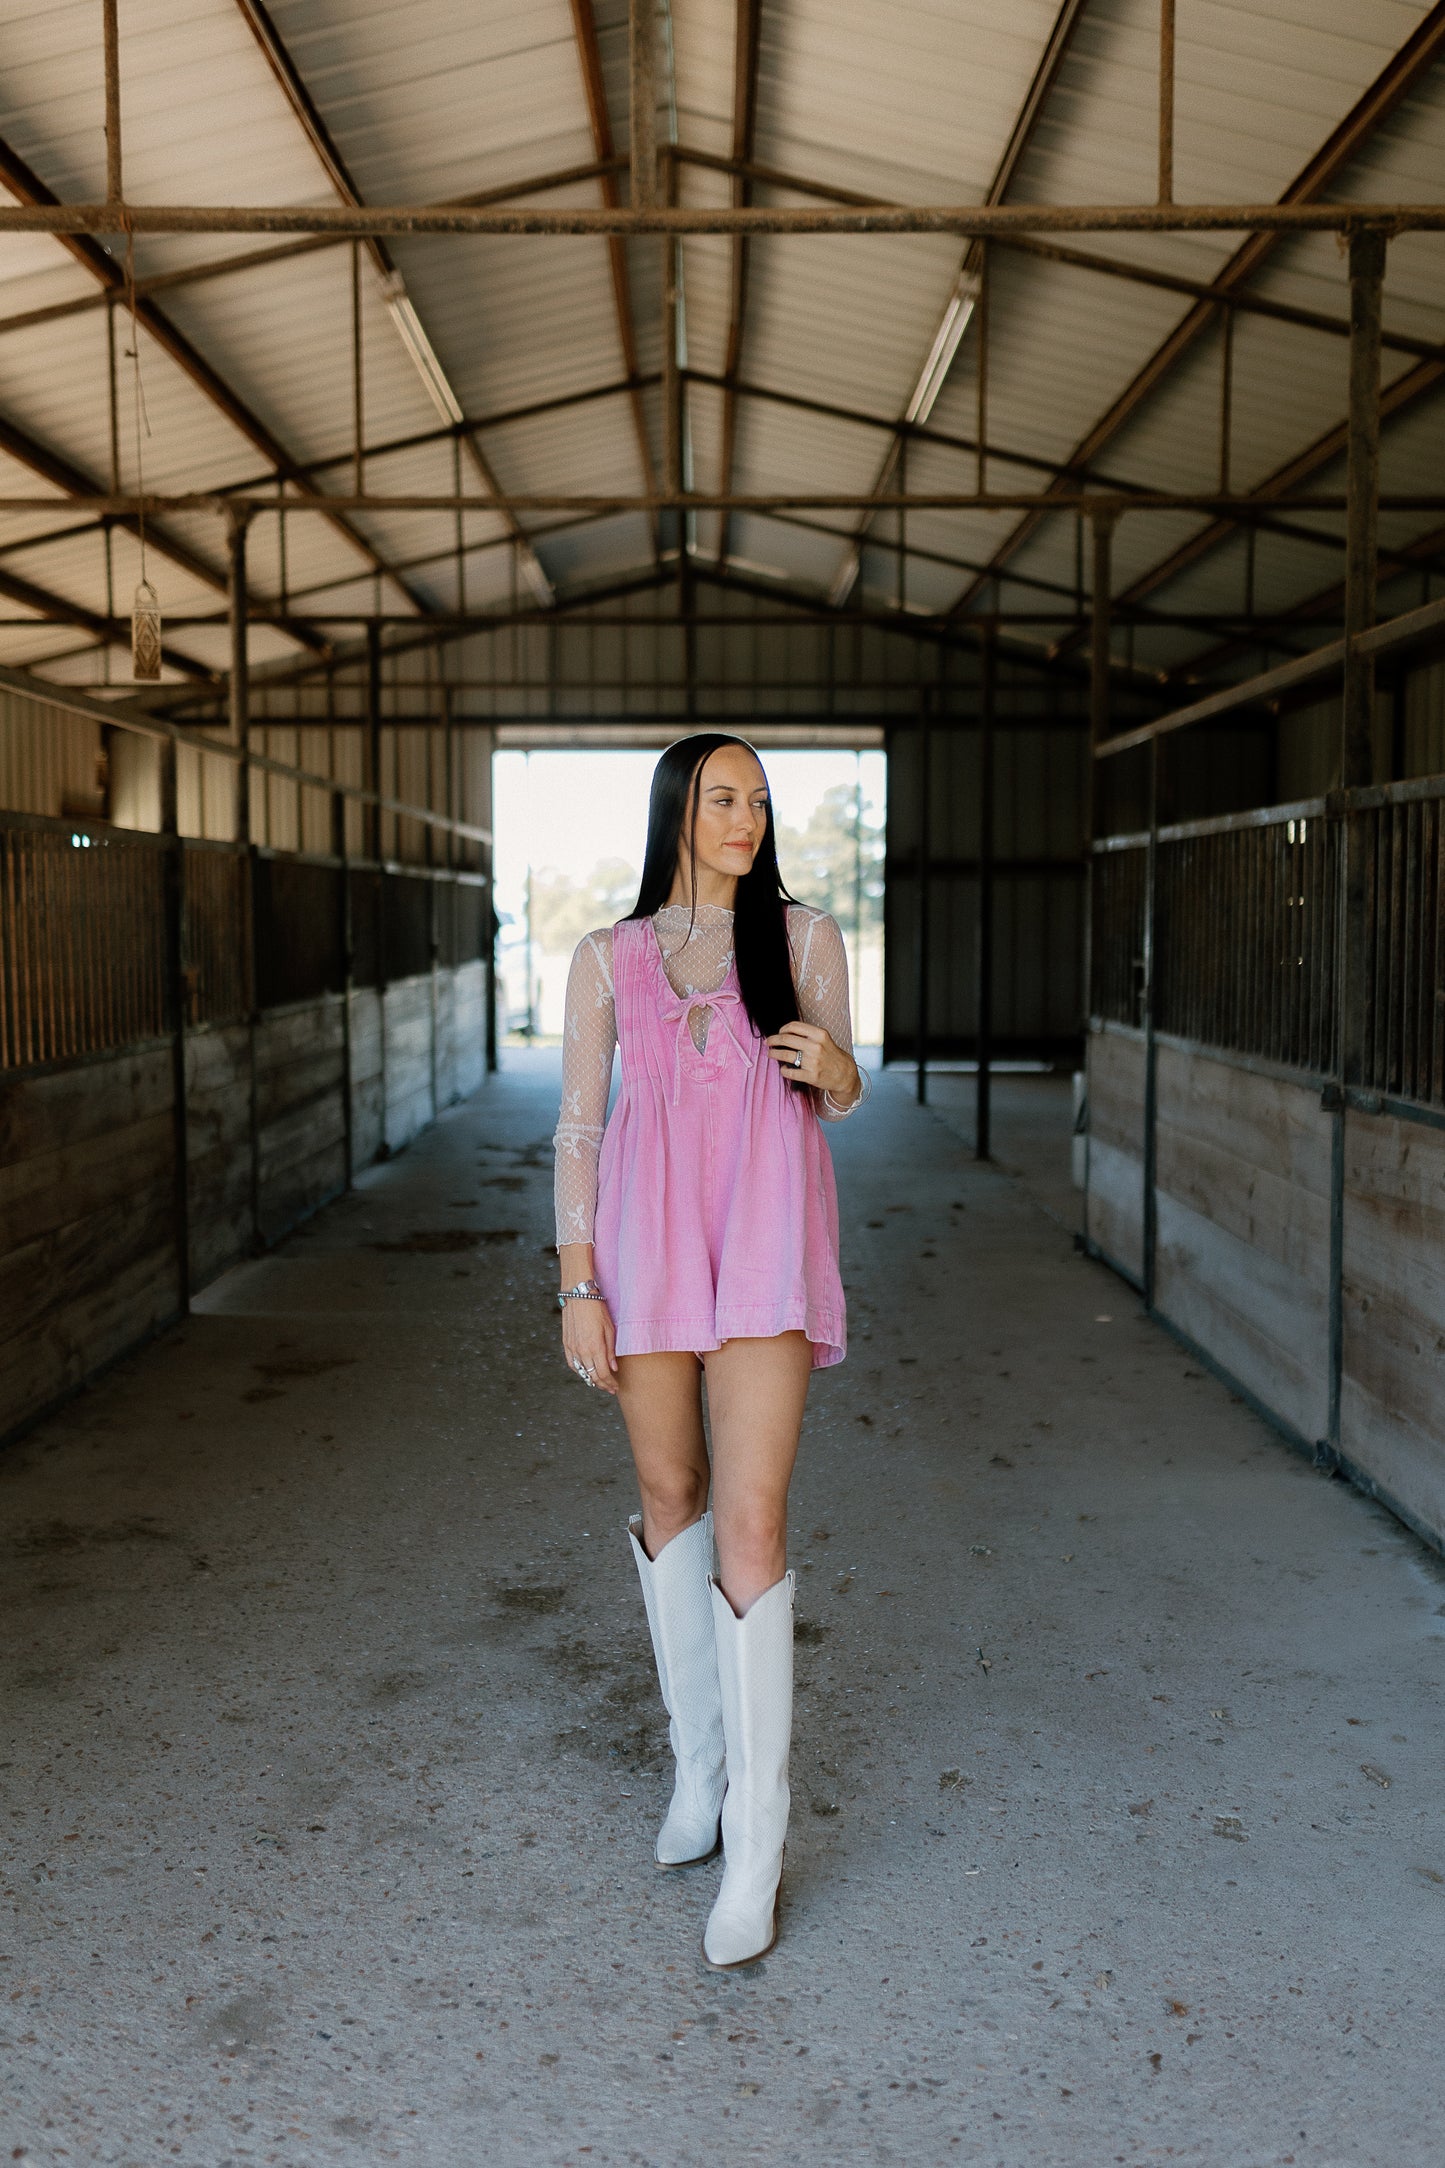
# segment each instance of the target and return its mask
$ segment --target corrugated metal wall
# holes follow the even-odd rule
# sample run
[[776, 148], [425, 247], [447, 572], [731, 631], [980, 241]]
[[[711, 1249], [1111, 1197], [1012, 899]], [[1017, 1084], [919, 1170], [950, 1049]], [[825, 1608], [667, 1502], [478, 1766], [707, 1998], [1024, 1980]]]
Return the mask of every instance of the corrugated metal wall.
[[[1087, 805], [1088, 735], [1081, 700], [1070, 688], [1004, 672], [998, 689], [994, 787], [993, 1047], [998, 1057], [1072, 1057], [1078, 1049], [1083, 1019], [1083, 846]], [[927, 882], [926, 1018], [929, 1055], [970, 1057], [976, 1051], [983, 739], [975, 684], [947, 688], [937, 712], [907, 728], [890, 728], [885, 915], [885, 1058], [910, 1058], [918, 1048], [921, 869]]]
[[10, 810], [49, 815], [69, 813], [98, 815], [103, 801], [101, 726], [13, 694], [0, 691], [0, 805]]
[[[154, 834], [161, 827], [159, 747], [155, 740], [83, 718], [20, 695], [0, 692], [0, 810], [81, 817]], [[490, 825], [492, 731], [459, 725], [451, 733], [450, 783], [445, 730], [440, 726], [382, 730], [381, 787], [385, 795], [481, 826]], [[252, 841], [269, 849], [329, 855], [332, 845], [329, 793], [261, 770], [251, 772]], [[337, 781], [361, 784], [365, 765], [363, 734], [353, 721], [337, 726], [321, 721], [303, 728], [260, 724], [251, 733], [254, 752]], [[189, 838], [228, 842], [234, 835], [236, 769], [231, 760], [182, 746], [176, 755], [179, 832]], [[445, 862], [446, 840], [422, 821], [386, 812], [381, 823], [382, 856], [408, 865]], [[364, 856], [364, 808], [349, 800], [346, 813], [348, 853]], [[480, 846], [457, 839], [452, 863], [481, 865]]]

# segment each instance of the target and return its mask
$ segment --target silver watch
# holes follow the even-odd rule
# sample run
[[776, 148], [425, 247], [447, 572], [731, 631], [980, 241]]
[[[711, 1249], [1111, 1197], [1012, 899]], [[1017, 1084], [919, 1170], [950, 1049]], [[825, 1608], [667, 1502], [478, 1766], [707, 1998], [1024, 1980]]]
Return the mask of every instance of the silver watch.
[[556, 1299], [559, 1310], [564, 1310], [567, 1302], [574, 1299], [595, 1300], [604, 1300], [603, 1292], [595, 1279], [585, 1279], [569, 1289], [560, 1291]]

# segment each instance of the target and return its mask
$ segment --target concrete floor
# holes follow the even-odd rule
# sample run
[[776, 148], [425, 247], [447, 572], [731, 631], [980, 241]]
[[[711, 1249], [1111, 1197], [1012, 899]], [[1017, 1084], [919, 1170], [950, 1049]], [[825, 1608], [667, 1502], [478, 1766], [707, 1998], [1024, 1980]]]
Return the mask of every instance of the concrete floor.
[[1158, 1330], [1013, 1177], [974, 1167], [942, 1112], [917, 1112], [908, 1077], [884, 1077], [864, 1114], [836, 1132], [855, 1343], [847, 1364], [816, 1379], [795, 1493], [799, 1692], [783, 1941], [751, 1974], [709, 1975], [696, 1947], [718, 1870], [662, 1875], [650, 1863], [666, 1746], [623, 1522], [634, 1497], [619, 1415], [576, 1385], [555, 1357], [549, 1212], [553, 1061], [530, 1056], [286, 1245], [213, 1288], [195, 1316], [0, 1461], [7, 1725], [0, 2158], [30, 2162], [478, 2164], [967, 2163], [989, 2168], [1436, 2166], [1445, 2152], [1439, 2069], [1445, 1833], [1437, 1744], [1445, 1569], [1381, 1511], [1309, 1469]]

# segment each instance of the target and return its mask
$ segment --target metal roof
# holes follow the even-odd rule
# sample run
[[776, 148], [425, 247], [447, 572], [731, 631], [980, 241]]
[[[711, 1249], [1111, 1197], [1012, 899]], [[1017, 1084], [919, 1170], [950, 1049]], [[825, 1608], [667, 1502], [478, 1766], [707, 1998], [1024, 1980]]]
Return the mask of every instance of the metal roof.
[[[102, 621], [125, 614], [139, 565], [136, 538], [65, 500], [136, 483], [170, 494], [281, 486], [350, 494], [359, 426], [369, 492], [475, 497], [460, 522], [453, 511], [357, 510], [254, 523], [250, 565], [259, 623], [251, 650], [258, 671], [356, 640], [355, 619], [564, 604], [674, 560], [678, 527], [670, 515], [488, 509], [492, 493], [644, 496], [666, 471], [661, 241], [570, 236], [413, 236], [386, 243], [143, 234], [134, 245], [143, 321], [110, 304], [126, 265], [119, 243], [0, 236], [0, 492], [51, 498], [55, 511], [0, 514], [0, 659], [73, 681], [122, 683], [128, 664]], [[270, 0], [268, 54], [249, 0], [119, 0], [125, 192], [135, 203], [264, 204], [433, 203], [538, 186], [556, 206], [626, 200], [627, 7], [611, 0]], [[813, 189], [912, 203], [1152, 201], [1156, 180], [1158, 0], [889, 0], [662, 0], [659, 131], [684, 205], [814, 202]], [[777, 235], [680, 243], [683, 475], [700, 492], [930, 490], [972, 490], [982, 311], [976, 311], [900, 474], [888, 464], [965, 258], [947, 235]], [[1198, 231], [1080, 237], [1102, 269], [997, 242], [987, 249], [989, 481], [1042, 496], [1061, 473], [1112, 488], [1210, 492], [1218, 486], [1225, 337], [1217, 308], [1143, 390], [1141, 376], [1196, 302], [1147, 278], [1228, 279], [1242, 236]], [[1179, 200], [1268, 202], [1285, 195], [1435, 9], [1410, 0], [1189, 0], [1177, 22], [1175, 180]], [[686, 521], [693, 563], [817, 601], [846, 596], [858, 541], [859, 597], [953, 623], [982, 608], [1061, 616], [1012, 635], [1041, 656], [1071, 643], [1080, 569], [1075, 517], [922, 508], [896, 513], [700, 511]], [[1249, 305], [1345, 316], [1345, 262], [1333, 235], [1275, 237], [1234, 285], [1228, 474], [1235, 489], [1266, 490], [1304, 457], [1308, 485], [1339, 488], [1346, 340]], [[1280, 508], [1247, 549], [1237, 523], [1180, 511], [1129, 514], [1114, 539], [1115, 588], [1154, 614], [1128, 635], [1140, 668], [1184, 672], [1222, 647], [1216, 631], [1176, 620], [1299, 610], [1339, 585], [1341, 517]], [[0, 145], [60, 201], [100, 200], [107, 180], [98, 0], [0, 0]], [[1388, 339], [1445, 344], [1445, 237], [1415, 232], [1392, 243], [1386, 288], [1385, 486], [1420, 489], [1445, 482], [1445, 369]], [[1437, 65], [1354, 130], [1325, 187], [1337, 199], [1426, 202], [1445, 196], [1445, 72]], [[146, 559], [166, 611], [174, 676], [225, 670], [225, 528], [213, 512], [155, 519]], [[1438, 514], [1386, 513], [1384, 582], [1445, 560]], [[137, 446], [131, 348], [138, 354], [145, 423]]]

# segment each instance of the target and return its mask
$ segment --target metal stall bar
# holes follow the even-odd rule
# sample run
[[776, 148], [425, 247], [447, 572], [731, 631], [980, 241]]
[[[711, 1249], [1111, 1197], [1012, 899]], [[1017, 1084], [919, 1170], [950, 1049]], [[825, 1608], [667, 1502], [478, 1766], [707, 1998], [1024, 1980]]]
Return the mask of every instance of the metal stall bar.
[[976, 972], [976, 1058], [975, 1159], [982, 1161], [991, 1158], [991, 1071], [993, 1028], [996, 758], [996, 634], [991, 626], [985, 633], [980, 655], [979, 861]]
[[1359, 644], [1374, 622], [1377, 570], [1380, 422], [1380, 337], [1386, 242], [1382, 233], [1366, 231], [1351, 236], [1349, 266], [1350, 314], [1344, 658], [1339, 777], [1341, 793], [1339, 818], [1341, 865], [1337, 943], [1337, 1079], [1332, 1130], [1329, 1276], [1329, 1387], [1327, 1445], [1335, 1454], [1340, 1450], [1344, 1344], [1343, 1292], [1347, 1106], [1344, 1089], [1364, 1082], [1367, 1004], [1378, 901], [1371, 897], [1370, 813], [1350, 810], [1348, 793], [1373, 782], [1375, 653]]
[[925, 691], [921, 699], [918, 720], [918, 797], [916, 968], [916, 1102], [921, 1106], [927, 1103], [930, 946], [931, 835], [929, 774], [932, 754], [932, 736], [929, 697]]

